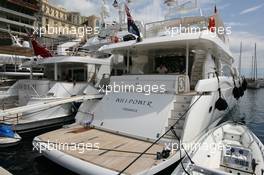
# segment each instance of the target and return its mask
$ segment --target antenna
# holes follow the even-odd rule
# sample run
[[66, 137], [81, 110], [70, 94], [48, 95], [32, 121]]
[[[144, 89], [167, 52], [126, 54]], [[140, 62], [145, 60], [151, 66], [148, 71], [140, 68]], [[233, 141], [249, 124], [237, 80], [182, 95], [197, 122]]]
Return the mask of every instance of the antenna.
[[[180, 14], [188, 13], [189, 12], [193, 10], [198, 8], [198, 4], [197, 0], [164, 0], [164, 4], [165, 4], [169, 7], [169, 11], [167, 15], [166, 14], [166, 18], [170, 18], [169, 17], [174, 15], [175, 13], [176, 12]], [[200, 13], [201, 15], [201, 10]]]
[[127, 3], [127, 4], [132, 3], [132, 0], [121, 0], [117, 1], [119, 0], [114, 0], [113, 5], [117, 10], [118, 8], [119, 20], [120, 30], [122, 30], [122, 29], [123, 24], [125, 24], [126, 14], [125, 16], [124, 4]]
[[108, 6], [105, 1], [106, 0], [102, 0], [102, 5], [100, 14], [101, 16], [102, 22], [102, 26], [105, 27], [105, 18], [108, 17], [109, 17], [110, 11]]
[[201, 8], [200, 9], [200, 16], [203, 16], [203, 12]]
[[257, 44], [255, 43], [254, 57], [254, 66], [255, 70], [254, 71], [254, 76], [255, 74], [254, 79], [257, 80], [258, 78], [258, 72], [257, 68], [258, 70], [257, 59]]

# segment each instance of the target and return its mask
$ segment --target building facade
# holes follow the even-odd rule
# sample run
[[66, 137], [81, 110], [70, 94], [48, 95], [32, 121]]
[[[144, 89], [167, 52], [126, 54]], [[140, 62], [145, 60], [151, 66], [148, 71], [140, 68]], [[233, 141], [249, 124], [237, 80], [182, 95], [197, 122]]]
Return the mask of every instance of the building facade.
[[99, 17], [97, 17], [93, 15], [88, 17], [84, 16], [81, 15], [80, 12], [75, 12], [67, 11], [66, 9], [50, 4], [48, 0], [41, 0], [41, 8], [40, 17], [41, 23], [40, 21], [40, 26], [45, 27], [47, 31], [49, 27], [54, 27], [61, 28], [59, 27], [66, 28], [73, 28], [83, 27], [85, 23], [85, 25], [93, 28], [97, 26], [98, 28], [99, 26]]
[[[93, 28], [99, 25], [99, 18], [95, 16], [85, 17], [87, 16], [82, 16], [79, 12], [75, 12], [67, 11], [65, 8], [51, 4], [48, 0], [0, 0], [0, 45], [4, 44], [5, 45], [11, 44], [10, 37], [7, 33], [11, 33], [15, 35], [21, 36], [26, 38], [28, 30], [29, 31], [33, 32], [36, 28], [41, 29], [45, 29], [44, 33], [39, 40], [47, 45], [54, 45], [58, 44], [53, 40], [61, 40], [58, 42], [63, 42], [60, 37], [71, 39], [72, 38], [81, 37], [73, 33], [66, 30], [81, 27], [85, 25]], [[8, 38], [6, 43], [5, 41], [5, 37]]]
[[30, 0], [32, 1], [24, 0], [1, 0], [0, 3], [0, 32], [1, 42], [5, 42], [5, 38], [3, 37], [8, 37], [10, 36], [6, 34], [10, 32], [14, 35], [17, 35], [21, 37], [22, 37], [27, 35], [27, 31], [33, 31], [34, 28], [37, 24], [37, 20], [36, 15], [39, 11], [40, 7], [39, 6], [39, 1], [37, 0]]
[[39, 25], [40, 27], [44, 27], [46, 30], [45, 34], [43, 35], [46, 37], [57, 37], [57, 35], [60, 35], [60, 32], [47, 32], [51, 29], [49, 28], [69, 28], [75, 25], [69, 21], [68, 18], [68, 13], [65, 8], [60, 7], [50, 4], [48, 0], [41, 0], [41, 10], [39, 14], [40, 22], [39, 20]]

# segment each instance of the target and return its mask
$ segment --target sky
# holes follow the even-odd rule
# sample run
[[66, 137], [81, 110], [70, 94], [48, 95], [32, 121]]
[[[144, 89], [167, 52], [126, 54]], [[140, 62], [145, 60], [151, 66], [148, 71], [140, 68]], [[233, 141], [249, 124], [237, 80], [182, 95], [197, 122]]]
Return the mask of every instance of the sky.
[[[251, 67], [251, 60], [254, 50], [254, 43], [257, 43], [257, 54], [259, 66], [263, 68], [264, 66], [264, 24], [263, 20], [264, 16], [264, 0], [198, 0], [198, 5], [202, 10], [204, 15], [209, 15], [213, 13], [215, 4], [216, 4], [218, 11], [226, 25], [231, 27], [233, 33], [229, 36], [230, 44], [230, 48], [236, 60], [237, 65], [239, 54], [240, 42], [244, 43], [243, 44], [243, 48], [242, 65], [245, 69]], [[167, 7], [163, 4], [164, 0], [130, 0], [133, 2], [128, 6], [130, 6], [131, 12], [134, 19], [143, 21], [145, 23], [164, 19], [167, 9]], [[89, 16], [94, 14], [99, 16], [101, 5], [101, 0], [48, 0], [52, 3], [63, 7], [70, 11], [79, 11], [83, 15]], [[104, 0], [109, 4], [111, 17], [118, 20], [117, 15], [117, 10], [112, 7], [113, 1], [115, 0]]]

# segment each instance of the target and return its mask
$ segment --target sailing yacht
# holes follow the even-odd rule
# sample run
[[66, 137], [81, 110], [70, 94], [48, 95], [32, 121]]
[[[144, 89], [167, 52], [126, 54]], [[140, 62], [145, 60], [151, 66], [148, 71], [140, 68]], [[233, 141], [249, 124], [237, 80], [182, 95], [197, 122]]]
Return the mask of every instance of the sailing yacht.
[[[168, 168], [178, 163], [181, 157], [181, 153], [178, 148], [180, 142], [192, 145], [204, 133], [210, 128], [214, 127], [233, 107], [237, 103], [237, 99], [233, 95], [234, 88], [240, 89], [240, 78], [238, 72], [233, 64], [234, 59], [228, 45], [228, 40], [226, 34], [215, 34], [211, 27], [224, 27], [218, 12], [210, 16], [194, 16], [171, 19], [145, 24], [144, 38], [102, 46], [99, 51], [113, 54], [113, 60], [122, 60], [122, 63], [114, 64], [109, 86], [105, 87], [103, 100], [95, 100], [82, 103], [76, 116], [76, 123], [70, 126], [35, 137], [32, 145], [41, 152], [44, 156], [66, 168], [80, 174], [150, 174], [163, 173]], [[172, 32], [181, 26], [190, 27], [194, 26], [200, 28], [194, 32], [175, 32], [173, 37], [166, 29], [173, 28]], [[127, 7], [126, 7], [130, 25], [134, 24]], [[241, 97], [243, 92], [239, 92]]]

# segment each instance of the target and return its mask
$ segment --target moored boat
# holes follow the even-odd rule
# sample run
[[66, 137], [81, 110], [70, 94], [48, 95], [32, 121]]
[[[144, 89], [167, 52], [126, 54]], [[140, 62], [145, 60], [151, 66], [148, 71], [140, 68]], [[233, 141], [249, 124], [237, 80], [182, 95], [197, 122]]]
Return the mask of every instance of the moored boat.
[[21, 141], [21, 137], [16, 133], [13, 130], [11, 125], [7, 124], [0, 124], [0, 148], [5, 148], [17, 145]]
[[227, 122], [222, 124], [217, 127], [210, 130], [199, 139], [196, 144], [197, 146], [192, 148], [194, 149], [188, 152], [189, 155], [184, 158], [181, 163], [171, 175], [183, 175], [187, 174], [194, 175], [206, 175], [210, 174], [223, 175], [231, 174], [250, 175], [250, 174], [263, 175], [264, 171], [264, 146], [254, 133], [246, 126], [244, 124], [231, 122]]
[[[241, 86], [241, 79], [233, 63], [234, 59], [224, 35], [215, 35], [207, 28], [211, 18], [217, 19], [217, 27], [223, 26], [218, 13], [209, 17], [201, 16], [187, 17], [156, 22], [145, 24], [145, 36], [136, 40], [111, 44], [101, 47], [99, 51], [113, 54], [115, 59], [123, 60], [121, 64], [114, 65], [109, 86], [104, 88], [105, 95], [102, 100], [87, 101], [82, 104], [76, 116], [76, 121], [74, 125], [38, 136], [33, 141], [34, 148], [38, 149], [46, 157], [66, 168], [80, 174], [154, 174], [162, 172], [180, 160], [181, 152], [173, 146], [179, 145], [179, 140], [189, 144], [194, 143], [210, 128], [214, 127], [234, 106], [243, 95], [244, 91]], [[184, 32], [173, 36], [169, 33], [165, 34], [163, 30], [173, 25], [178, 26], [200, 26], [200, 30], [194, 33]], [[83, 152], [79, 149], [65, 149], [58, 145], [68, 145], [75, 146], [69, 143], [80, 143], [91, 146], [92, 150]], [[239, 94], [233, 95], [234, 88]], [[129, 15], [129, 10], [127, 6], [126, 8]]]

